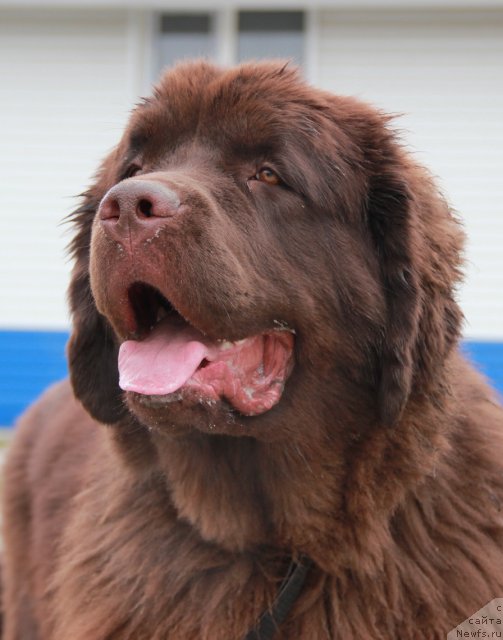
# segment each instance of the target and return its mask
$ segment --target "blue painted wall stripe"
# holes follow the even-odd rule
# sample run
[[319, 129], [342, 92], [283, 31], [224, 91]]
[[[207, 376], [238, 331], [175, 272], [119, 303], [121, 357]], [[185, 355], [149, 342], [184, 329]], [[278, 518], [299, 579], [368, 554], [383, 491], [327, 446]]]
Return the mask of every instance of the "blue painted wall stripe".
[[0, 427], [12, 426], [16, 419], [29, 404], [40, 395], [43, 390], [52, 383], [66, 377], [67, 371], [65, 348], [69, 333], [65, 331], [35, 331], [1, 330], [0, 338]]
[[[0, 427], [12, 426], [19, 415], [48, 385], [67, 376], [67, 367], [65, 355], [65, 348], [69, 332], [61, 331], [34, 331], [0, 330]], [[463, 345], [463, 349], [468, 356], [491, 381], [496, 388], [503, 394], [503, 340], [496, 342], [466, 341]]]

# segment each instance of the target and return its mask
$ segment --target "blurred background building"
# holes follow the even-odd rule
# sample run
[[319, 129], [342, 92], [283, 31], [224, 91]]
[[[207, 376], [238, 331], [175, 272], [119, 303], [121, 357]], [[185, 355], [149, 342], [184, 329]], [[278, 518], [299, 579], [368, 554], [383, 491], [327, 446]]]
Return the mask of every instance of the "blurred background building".
[[131, 0], [127, 2], [90, 0], [0, 0], [0, 425], [7, 426], [49, 382], [65, 376], [64, 348], [69, 326], [65, 297], [70, 267], [64, 251], [71, 233], [62, 221], [77, 204], [76, 196], [87, 187], [101, 157], [117, 142], [131, 108], [149, 89], [163, 67], [181, 58], [205, 56], [225, 65], [251, 58], [287, 57], [300, 64], [308, 81], [335, 92], [358, 96], [400, 116], [394, 123], [418, 159], [429, 166], [463, 220], [468, 234], [466, 282], [458, 294], [466, 316], [465, 347], [498, 387], [503, 391], [503, 0], [317, 0], [313, 2], [270, 0]]

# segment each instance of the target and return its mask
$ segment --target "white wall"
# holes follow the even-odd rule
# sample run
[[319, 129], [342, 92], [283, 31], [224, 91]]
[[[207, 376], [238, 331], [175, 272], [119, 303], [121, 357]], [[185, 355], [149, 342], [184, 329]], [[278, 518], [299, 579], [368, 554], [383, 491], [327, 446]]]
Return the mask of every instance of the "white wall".
[[68, 226], [60, 223], [77, 204], [75, 196], [84, 190], [104, 153], [117, 141], [128, 113], [138, 93], [138, 60], [132, 62], [129, 52], [141, 49], [137, 41], [139, 32], [127, 11], [18, 11], [0, 10], [0, 285], [1, 299], [0, 328], [59, 328], [67, 325], [65, 291], [67, 286], [69, 266], [65, 256], [65, 247], [70, 237]]

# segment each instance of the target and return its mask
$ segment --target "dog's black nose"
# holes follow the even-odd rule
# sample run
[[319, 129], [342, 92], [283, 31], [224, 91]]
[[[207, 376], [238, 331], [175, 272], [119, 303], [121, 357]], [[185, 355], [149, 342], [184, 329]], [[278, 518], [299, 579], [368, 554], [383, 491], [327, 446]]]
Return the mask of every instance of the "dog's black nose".
[[105, 232], [119, 242], [147, 240], [154, 237], [167, 221], [180, 213], [183, 208], [178, 194], [174, 190], [157, 180], [137, 178], [131, 178], [120, 183], [111, 188], [101, 202], [98, 211], [99, 219]]

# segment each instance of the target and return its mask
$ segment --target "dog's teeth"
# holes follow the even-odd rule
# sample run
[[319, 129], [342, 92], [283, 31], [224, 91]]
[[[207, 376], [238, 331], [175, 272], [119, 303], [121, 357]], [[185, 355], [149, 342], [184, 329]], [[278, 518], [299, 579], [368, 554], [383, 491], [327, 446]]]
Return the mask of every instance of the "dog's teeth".
[[156, 319], [156, 321], [157, 323], [161, 321], [167, 314], [167, 312], [164, 307], [160, 306], [157, 312]]
[[294, 328], [293, 330], [286, 322], [282, 320], [278, 320], [274, 319], [272, 323], [276, 325], [276, 331], [287, 331], [293, 334], [297, 333], [296, 332]]

